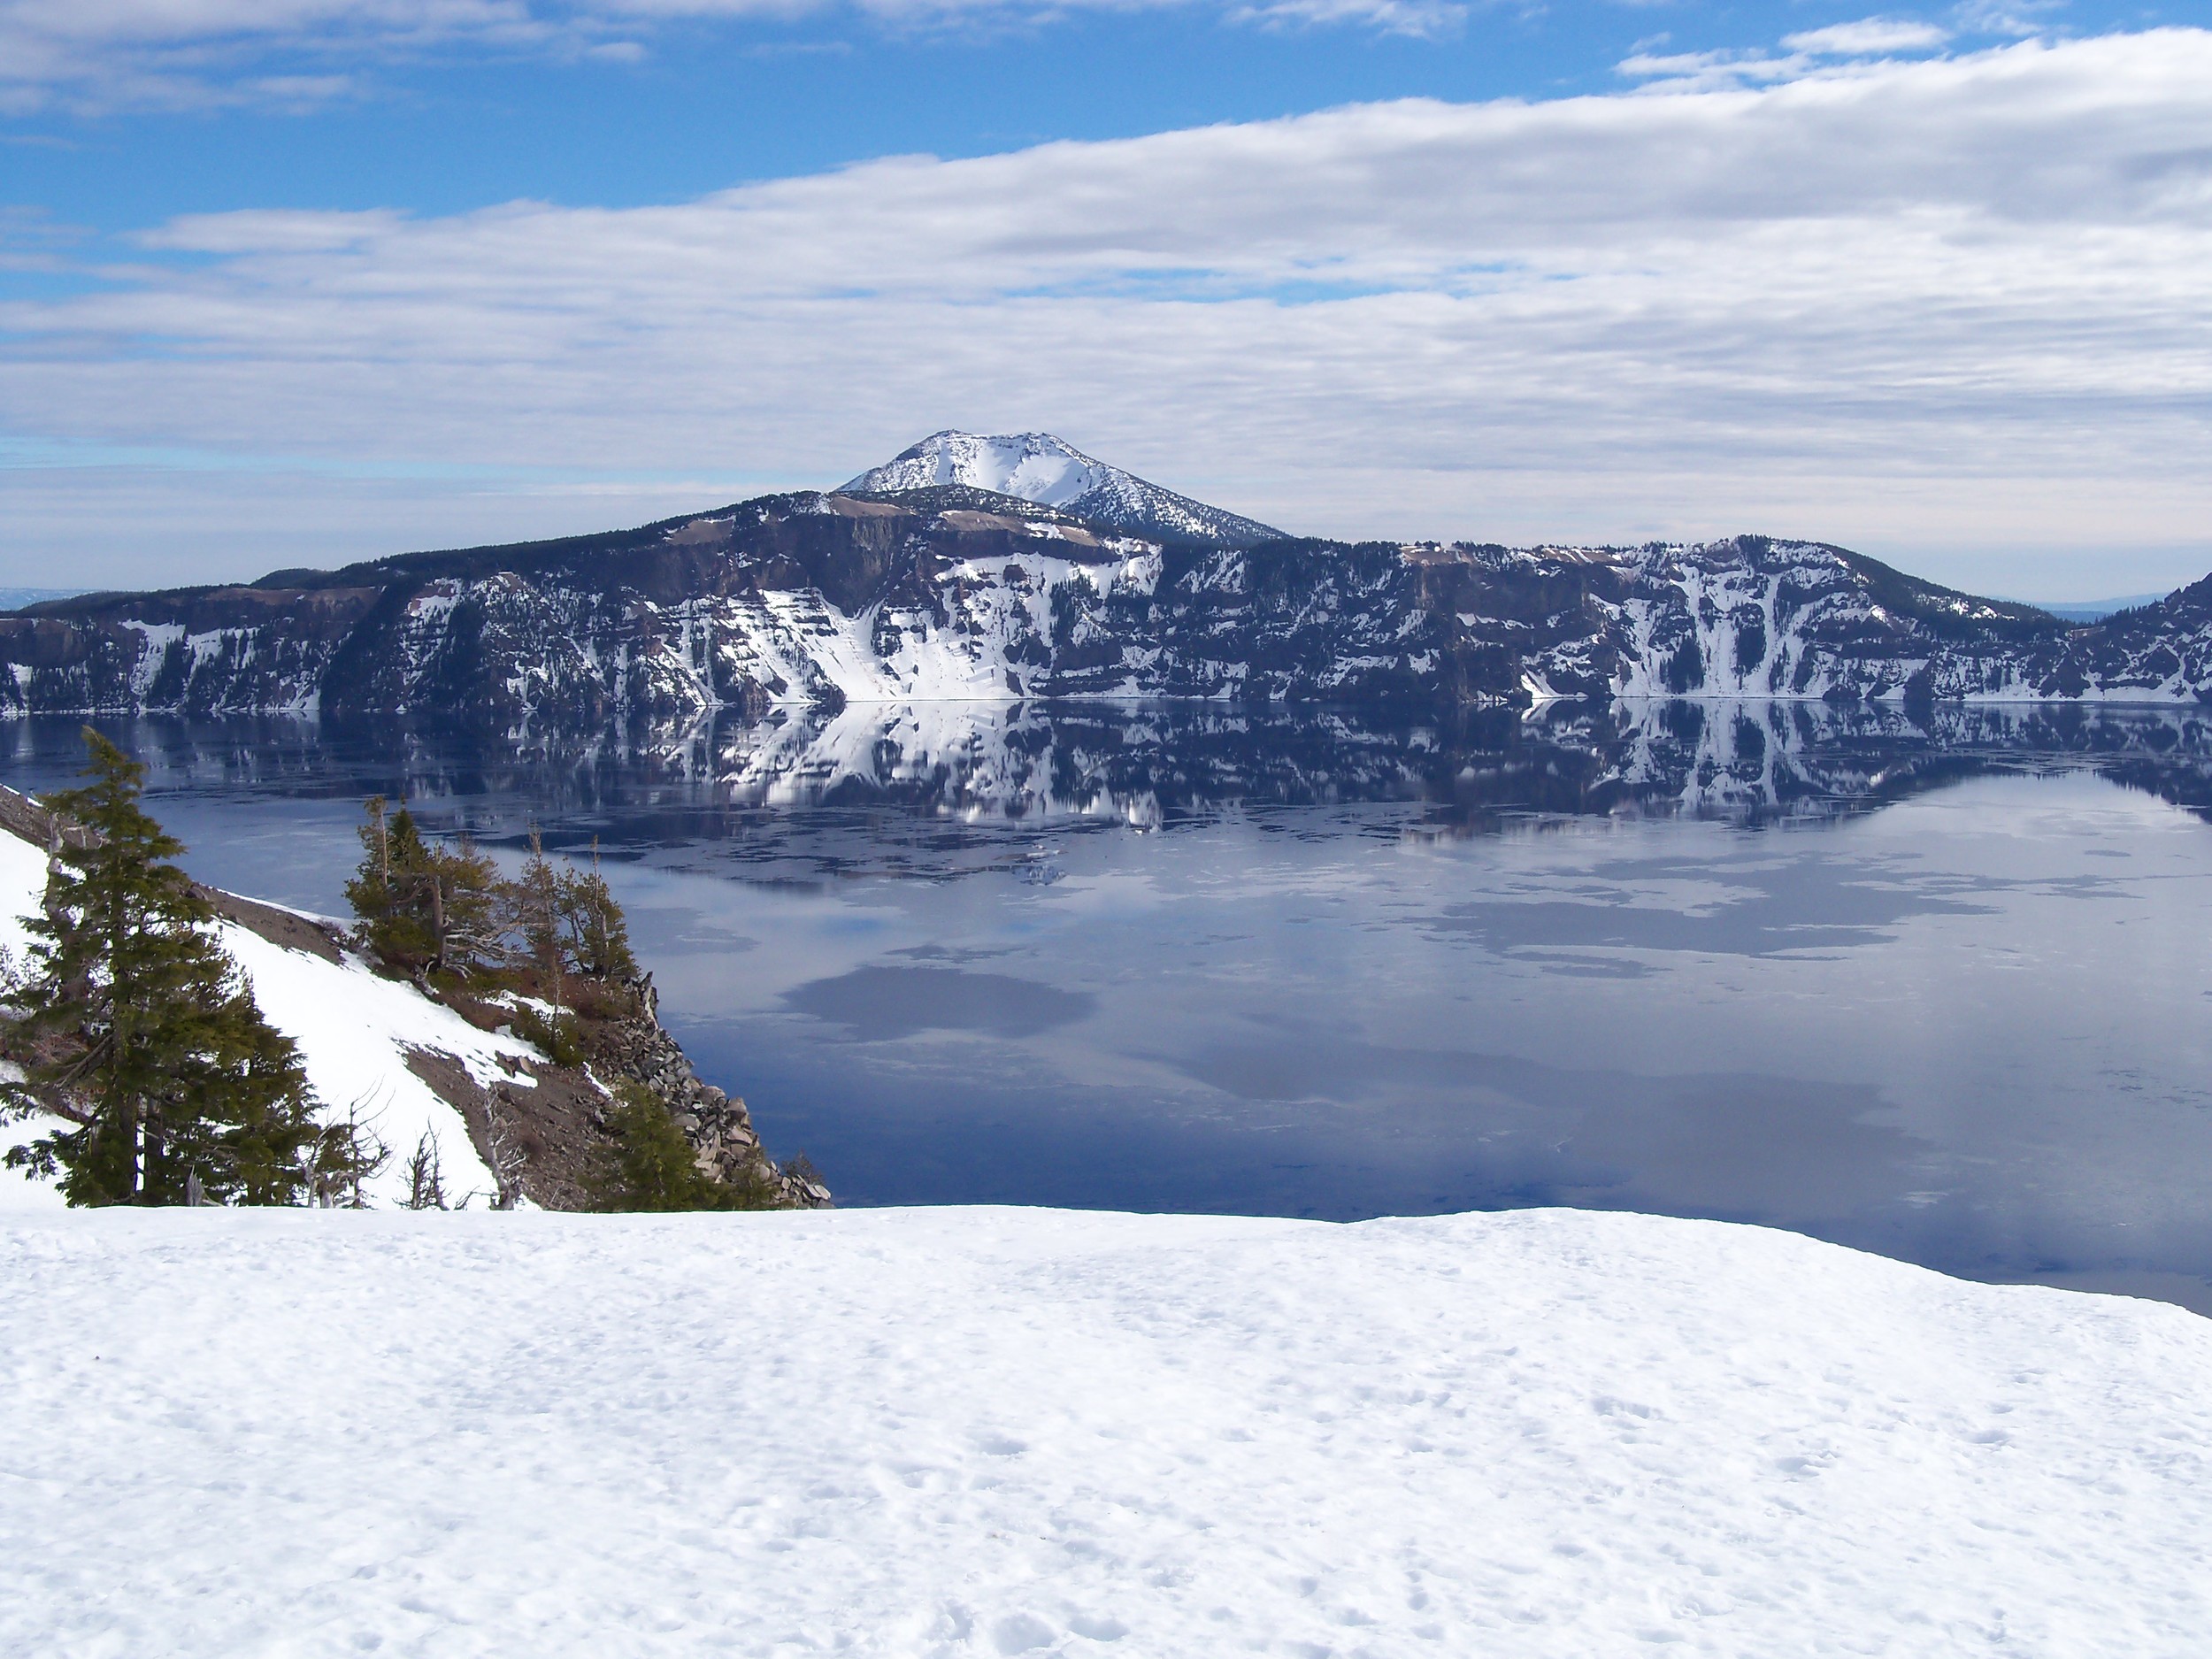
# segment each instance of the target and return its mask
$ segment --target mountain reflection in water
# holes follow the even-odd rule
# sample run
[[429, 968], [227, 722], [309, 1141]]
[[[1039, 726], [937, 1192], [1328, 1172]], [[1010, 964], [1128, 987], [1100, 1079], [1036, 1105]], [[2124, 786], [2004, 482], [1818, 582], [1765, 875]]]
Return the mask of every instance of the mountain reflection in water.
[[[101, 722], [153, 765], [152, 792], [207, 879], [286, 902], [338, 910], [363, 795], [406, 795], [431, 822], [511, 852], [535, 824], [555, 847], [599, 845], [675, 1025], [710, 1079], [748, 1095], [774, 1145], [806, 1148], [849, 1202], [1003, 1201], [1325, 1216], [1565, 1202], [1770, 1222], [1969, 1275], [2129, 1288], [2212, 1308], [2211, 1162], [2212, 726], [2192, 710], [2087, 706], [1921, 709], [1677, 703], [1446, 715], [1193, 705], [865, 708], [660, 731], [519, 731], [496, 741], [395, 724], [342, 730], [295, 722]], [[74, 721], [12, 725], [6, 781], [52, 787], [76, 762]]]
[[[1516, 814], [1693, 816], [1755, 825], [1845, 816], [1978, 774], [2079, 766], [2200, 812], [2212, 812], [2212, 710], [2045, 703], [1970, 707], [1680, 701], [1553, 704], [1531, 713], [1154, 704], [946, 703], [780, 711], [756, 723], [726, 713], [669, 728], [519, 728], [495, 738], [399, 719], [334, 726], [301, 719], [94, 719], [155, 767], [153, 788], [312, 795], [378, 791], [431, 804], [495, 837], [513, 810], [581, 822], [608, 813], [610, 830], [649, 837], [654, 813], [691, 833], [721, 813], [884, 807], [928, 818], [1012, 824], [1110, 822], [1150, 828], [1233, 807], [1417, 802], [1433, 828], [1481, 832]], [[77, 720], [47, 717], [4, 723], [11, 765], [27, 777], [54, 775], [77, 755]]]

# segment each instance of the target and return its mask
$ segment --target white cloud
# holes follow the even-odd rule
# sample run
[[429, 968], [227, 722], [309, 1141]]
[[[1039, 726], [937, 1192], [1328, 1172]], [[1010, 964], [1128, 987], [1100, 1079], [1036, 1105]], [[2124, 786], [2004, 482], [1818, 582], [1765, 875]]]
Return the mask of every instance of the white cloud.
[[[242, 212], [173, 221], [96, 292], [0, 308], [0, 404], [45, 439], [392, 471], [437, 465], [507, 470], [509, 495], [546, 481], [718, 474], [833, 482], [941, 425], [1052, 428], [1117, 461], [1276, 521], [1338, 532], [1620, 536], [1760, 527], [1912, 549], [2202, 543], [2211, 496], [2212, 328], [2201, 274], [2212, 263], [2212, 33], [2173, 30], [1866, 68], [1761, 88], [1461, 106], [1415, 101], [952, 162], [910, 157], [741, 188], [680, 206], [602, 211], [523, 203], [459, 216]], [[62, 468], [18, 474], [61, 543], [129, 545], [142, 530], [92, 508], [70, 529]]]
[[2063, 10], [2069, 0], [1962, 0], [1953, 13], [1962, 32], [1985, 36], [2024, 38], [2043, 33], [2051, 16]]
[[[1782, 56], [1765, 50], [1720, 50], [1667, 55], [1639, 50], [1616, 66], [1622, 75], [1652, 83], [1651, 90], [1712, 90], [1733, 86], [1770, 84], [1801, 79], [1814, 73], [1863, 73], [1866, 59], [1933, 51], [1952, 38], [1949, 32], [1929, 23], [1875, 17], [1787, 35], [1781, 43], [1789, 50]], [[2032, 33], [1991, 28], [1982, 33]]]
[[1786, 35], [1782, 43], [1795, 51], [1816, 56], [1863, 57], [1930, 50], [1942, 46], [1950, 37], [1947, 30], [1925, 22], [1875, 17]]
[[1671, 90], [1698, 91], [1751, 84], [1763, 84], [1800, 78], [1812, 66], [1812, 58], [1802, 54], [1779, 58], [1764, 51], [1728, 49], [1682, 53], [1635, 52], [1616, 65], [1623, 76], [1657, 83]]
[[272, 58], [288, 54], [322, 63], [358, 64], [370, 56], [462, 39], [496, 46], [545, 45], [558, 27], [532, 13], [531, 0], [0, 0], [0, 112], [24, 112], [58, 100], [88, 108], [181, 108], [222, 104], [288, 104], [317, 76], [272, 73]]

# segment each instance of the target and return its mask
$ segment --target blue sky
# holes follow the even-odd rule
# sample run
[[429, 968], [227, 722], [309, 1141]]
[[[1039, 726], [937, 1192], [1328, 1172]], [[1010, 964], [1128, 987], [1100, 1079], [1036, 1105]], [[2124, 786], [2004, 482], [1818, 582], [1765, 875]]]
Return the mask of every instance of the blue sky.
[[1051, 427], [1097, 454], [1273, 521], [1330, 533], [1620, 540], [1759, 529], [1844, 541], [1962, 585], [2056, 599], [2162, 586], [2212, 567], [2201, 462], [2212, 383], [2200, 273], [2212, 249], [2210, 7], [1592, 4], [1514, 9], [1428, 0], [1274, 0], [1263, 4], [757, 4], [741, 0], [0, 0], [0, 581], [214, 580], [411, 547], [604, 526], [783, 484], [834, 482], [939, 426]]
[[[613, 206], [680, 201], [731, 185], [909, 151], [969, 157], [1063, 139], [1107, 139], [1415, 96], [1457, 102], [1615, 93], [1652, 79], [1621, 67], [1640, 58], [1708, 53], [1781, 58], [1786, 37], [1869, 17], [1864, 0], [1780, 4], [1598, 4], [1409, 7], [1406, 19], [1370, 17], [1352, 0], [1338, 20], [1248, 18], [1221, 5], [933, 8], [806, 8], [787, 17], [634, 18], [612, 6], [613, 35], [639, 51], [611, 61], [558, 42], [507, 42], [492, 31], [456, 29], [426, 42], [326, 34], [211, 32], [212, 58], [177, 65], [137, 94], [105, 86], [97, 73], [17, 91], [6, 196], [74, 226], [127, 231], [181, 213], [272, 206], [458, 211], [522, 196]], [[1881, 19], [1924, 24], [1954, 50], [2003, 43], [2048, 27], [2073, 35], [2212, 21], [2212, 6], [2142, 6], [2072, 0], [2063, 6], [1880, 8]], [[256, 89], [268, 80], [344, 82], [304, 92]]]

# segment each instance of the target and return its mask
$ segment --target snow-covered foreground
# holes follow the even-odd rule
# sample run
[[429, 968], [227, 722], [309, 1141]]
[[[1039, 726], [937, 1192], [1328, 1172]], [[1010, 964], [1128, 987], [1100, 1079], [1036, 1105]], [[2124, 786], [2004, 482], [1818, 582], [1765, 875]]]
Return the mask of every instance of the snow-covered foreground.
[[0, 1501], [0, 1652], [49, 1655], [626, 1654], [1617, 1655], [1671, 1642], [1711, 1654], [2200, 1655], [2212, 1624], [2212, 1325], [2164, 1304], [1962, 1282], [1787, 1234], [1712, 1223], [1562, 1211], [1340, 1225], [962, 1209], [666, 1217], [203, 1210], [13, 1217], [0, 1231], [6, 1456]]

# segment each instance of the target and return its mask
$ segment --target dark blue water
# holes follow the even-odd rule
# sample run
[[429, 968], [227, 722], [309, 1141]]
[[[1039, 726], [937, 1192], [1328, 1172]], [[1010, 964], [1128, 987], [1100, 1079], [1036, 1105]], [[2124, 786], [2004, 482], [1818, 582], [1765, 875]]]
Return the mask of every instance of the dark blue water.
[[[1972, 1276], [2129, 1289], [2212, 1309], [2212, 730], [2175, 712], [1840, 713], [1818, 708], [1655, 706], [1440, 721], [1343, 713], [931, 708], [640, 736], [521, 733], [492, 743], [389, 728], [339, 733], [292, 724], [109, 726], [154, 766], [153, 797], [209, 880], [334, 912], [363, 794], [408, 794], [433, 822], [512, 850], [534, 822], [556, 847], [599, 844], [672, 1024], [710, 1079], [749, 1098], [772, 1149], [809, 1152], [847, 1203], [984, 1201], [1348, 1217], [1532, 1204], [1617, 1207], [1768, 1222]], [[6, 781], [50, 787], [73, 761], [73, 723], [12, 726]]]

